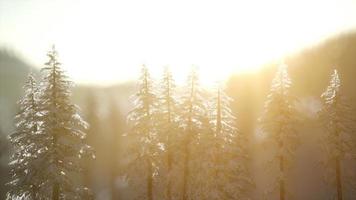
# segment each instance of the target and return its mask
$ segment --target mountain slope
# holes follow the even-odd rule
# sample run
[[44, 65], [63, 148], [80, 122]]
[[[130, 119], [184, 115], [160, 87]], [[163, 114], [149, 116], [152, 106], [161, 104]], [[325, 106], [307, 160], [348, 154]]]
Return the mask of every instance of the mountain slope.
[[35, 74], [38, 71], [23, 61], [18, 57], [16, 55], [5, 50], [0, 50], [0, 124], [4, 132], [5, 131], [9, 131], [12, 127], [11, 119], [16, 111], [16, 102], [22, 94], [22, 87], [27, 77], [27, 74], [32, 70]]

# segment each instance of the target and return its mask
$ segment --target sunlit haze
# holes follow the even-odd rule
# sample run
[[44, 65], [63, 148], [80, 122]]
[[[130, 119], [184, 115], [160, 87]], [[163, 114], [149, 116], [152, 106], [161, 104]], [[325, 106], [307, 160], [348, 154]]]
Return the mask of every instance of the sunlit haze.
[[56, 44], [64, 68], [75, 82], [105, 85], [135, 79], [142, 64], [146, 64], [157, 77], [165, 66], [169, 64], [178, 81], [184, 81], [191, 66], [195, 65], [200, 68], [203, 82], [211, 82], [223, 79], [232, 73], [244, 73], [256, 70], [265, 62], [281, 58], [286, 54], [321, 41], [325, 38], [356, 28], [356, 1], [348, 0], [301, 0], [297, 1], [275, 0], [266, 1], [188, 0], [173, 1], [165, 0], [96, 1], [60, 0], [56, 1], [42, 0], [25, 1], [21, 0], [0, 0], [0, 47], [13, 50], [34, 66], [41, 67], [46, 60], [45, 54], [52, 44]]

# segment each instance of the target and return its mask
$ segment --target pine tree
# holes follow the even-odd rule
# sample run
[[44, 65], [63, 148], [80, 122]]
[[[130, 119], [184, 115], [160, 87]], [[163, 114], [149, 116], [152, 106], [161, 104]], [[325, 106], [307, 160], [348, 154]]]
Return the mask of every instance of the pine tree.
[[217, 143], [220, 138], [215, 137], [215, 133], [212, 124], [210, 124], [209, 112], [207, 109], [201, 119], [202, 125], [196, 138], [192, 143], [190, 154], [191, 159], [189, 171], [191, 175], [189, 187], [191, 189], [189, 199], [214, 200], [221, 199], [220, 187], [219, 187], [222, 182], [220, 178], [222, 166], [215, 161], [222, 159], [217, 157], [222, 155], [220, 147], [219, 149]]
[[161, 83], [160, 92], [158, 97], [159, 101], [158, 110], [155, 115], [156, 115], [155, 120], [157, 125], [157, 129], [159, 134], [160, 142], [164, 145], [164, 149], [163, 153], [160, 166], [162, 166], [160, 170], [160, 175], [163, 179], [159, 180], [165, 184], [165, 189], [164, 199], [172, 200], [173, 196], [173, 185], [175, 181], [174, 178], [176, 178], [174, 169], [176, 154], [174, 150], [176, 147], [177, 135], [179, 131], [178, 117], [178, 113], [175, 92], [175, 83], [171, 72], [167, 66], [164, 71], [163, 76]]
[[199, 83], [199, 77], [196, 69], [194, 67], [191, 73], [188, 78], [187, 90], [182, 98], [181, 113], [181, 128], [183, 129], [182, 150], [183, 167], [182, 188], [182, 200], [190, 200], [192, 195], [197, 196], [194, 193], [194, 188], [192, 188], [193, 182], [193, 175], [191, 171], [194, 166], [192, 160], [197, 159], [193, 155], [194, 145], [197, 145], [199, 142], [199, 137], [203, 132], [203, 123], [207, 113], [207, 107], [206, 102], [204, 98], [204, 93]]
[[75, 177], [79, 176], [82, 169], [80, 165], [80, 158], [90, 153], [90, 146], [83, 143], [86, 136], [85, 131], [87, 124], [80, 116], [75, 105], [71, 104], [70, 98], [71, 92], [69, 90], [72, 84], [61, 69], [57, 57], [57, 52], [53, 46], [52, 50], [48, 52], [49, 61], [45, 65], [47, 66], [42, 69], [44, 76], [40, 85], [39, 104], [40, 117], [41, 123], [38, 130], [41, 137], [40, 144], [44, 146], [38, 153], [37, 165], [41, 167], [41, 171], [36, 178], [40, 181], [38, 184], [41, 195], [47, 199], [57, 200], [62, 199], [88, 199], [89, 189], [81, 186]]
[[295, 98], [290, 94], [291, 80], [288, 74], [286, 65], [282, 64], [279, 68], [275, 77], [272, 82], [272, 86], [264, 107], [265, 111], [262, 117], [262, 131], [266, 134], [266, 138], [273, 144], [276, 151], [271, 162], [272, 166], [278, 166], [278, 171], [279, 175], [277, 179], [276, 189], [279, 188], [279, 200], [285, 200], [287, 197], [287, 192], [286, 181], [288, 168], [295, 157], [295, 152], [299, 142], [299, 138], [295, 126], [297, 121], [295, 103]]
[[23, 99], [19, 101], [20, 111], [15, 117], [16, 123], [16, 130], [9, 137], [11, 143], [14, 149], [14, 153], [11, 157], [10, 165], [11, 169], [11, 181], [9, 184], [11, 188], [7, 194], [7, 199], [16, 199], [20, 198], [25, 199], [36, 199], [40, 197], [38, 194], [38, 183], [36, 178], [38, 175], [38, 168], [35, 164], [37, 157], [37, 151], [41, 149], [42, 147], [38, 145], [39, 138], [38, 129], [39, 122], [38, 103], [36, 98], [37, 92], [37, 87], [36, 82], [32, 74], [30, 74], [24, 87], [25, 93]]
[[135, 140], [130, 153], [133, 158], [128, 167], [128, 174], [131, 184], [134, 184], [135, 188], [144, 188], [145, 191], [136, 192], [137, 199], [153, 200], [153, 182], [156, 171], [155, 164], [155, 159], [157, 152], [157, 135], [155, 127], [154, 118], [153, 120], [157, 99], [156, 95], [153, 92], [153, 84], [150, 75], [146, 66], [142, 66], [141, 76], [139, 80], [139, 87], [138, 92], [134, 95], [135, 99], [134, 101], [135, 107], [128, 115], [128, 119], [132, 127], [130, 133], [135, 139]]
[[323, 100], [323, 106], [320, 112], [320, 118], [324, 124], [325, 132], [323, 139], [323, 148], [327, 154], [327, 158], [324, 162], [326, 171], [326, 180], [334, 186], [336, 190], [336, 195], [338, 200], [347, 199], [345, 190], [355, 188], [355, 181], [352, 177], [351, 171], [345, 167], [342, 167], [349, 158], [351, 158], [355, 150], [355, 144], [353, 138], [355, 120], [353, 116], [353, 111], [342, 93], [342, 85], [337, 70], [334, 70], [334, 73], [332, 74], [330, 84], [321, 96]]
[[236, 124], [238, 119], [233, 114], [230, 107], [232, 99], [225, 94], [221, 87], [218, 87], [217, 91], [212, 103], [211, 110], [212, 114], [211, 115], [210, 123], [213, 128], [213, 142], [206, 147], [207, 152], [211, 151], [207, 158], [213, 161], [212, 165], [213, 173], [213, 179], [214, 187], [208, 190], [211, 194], [208, 196], [216, 198], [209, 198], [211, 199], [249, 199], [249, 192], [253, 185], [247, 165], [249, 161], [247, 150], [247, 141], [244, 135], [238, 129]]

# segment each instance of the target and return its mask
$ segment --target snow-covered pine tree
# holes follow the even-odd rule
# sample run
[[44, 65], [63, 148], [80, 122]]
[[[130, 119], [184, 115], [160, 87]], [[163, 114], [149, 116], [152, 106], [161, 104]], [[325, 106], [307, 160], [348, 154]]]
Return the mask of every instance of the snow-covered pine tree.
[[291, 80], [288, 74], [286, 64], [280, 65], [276, 74], [273, 80], [270, 92], [265, 103], [263, 115], [261, 119], [262, 130], [266, 135], [266, 139], [274, 145], [273, 149], [275, 149], [274, 155], [271, 164], [276, 167], [278, 167], [278, 173], [276, 183], [272, 186], [274, 187], [272, 191], [278, 188], [279, 194], [279, 199], [283, 200], [287, 199], [288, 190], [286, 186], [288, 169], [295, 156], [294, 154], [299, 143], [299, 137], [296, 130], [297, 114], [295, 104], [296, 99], [290, 94]]
[[37, 134], [38, 130], [39, 120], [38, 105], [36, 97], [37, 91], [37, 87], [36, 82], [32, 74], [29, 74], [28, 78], [24, 87], [25, 92], [24, 98], [19, 101], [20, 111], [15, 117], [16, 123], [16, 127], [15, 132], [10, 135], [9, 138], [14, 150], [13, 154], [10, 161], [11, 175], [11, 182], [9, 182], [10, 189], [7, 195], [7, 199], [37, 199], [41, 197], [38, 194], [38, 183], [36, 178], [38, 175], [38, 169], [35, 164], [37, 157], [37, 151], [41, 149], [41, 147], [38, 143], [39, 139]]
[[190, 191], [189, 195], [189, 199], [214, 200], [221, 199], [219, 187], [221, 182], [220, 175], [222, 168], [216, 161], [222, 158], [217, 158], [218, 154], [222, 155], [221, 150], [217, 145], [217, 140], [222, 138], [216, 138], [215, 135], [212, 124], [210, 122], [210, 116], [209, 110], [205, 110], [204, 116], [202, 116], [201, 121], [202, 125], [198, 135], [196, 137], [192, 143], [191, 147], [190, 156], [191, 158], [189, 171], [191, 175], [189, 186]]
[[195, 150], [194, 145], [197, 145], [199, 140], [199, 135], [201, 135], [203, 131], [203, 126], [204, 118], [206, 118], [207, 110], [206, 100], [204, 98], [204, 93], [200, 85], [199, 80], [197, 69], [194, 66], [188, 78], [186, 90], [182, 98], [181, 113], [180, 125], [183, 130], [182, 149], [182, 162], [183, 167], [182, 188], [182, 200], [190, 200], [192, 195], [196, 196], [195, 192], [195, 188], [192, 187], [192, 182], [194, 178], [192, 172], [192, 167], [194, 167], [192, 160], [196, 159], [193, 155], [192, 151]]
[[[131, 126], [131, 130], [129, 133], [134, 139], [134, 143], [130, 150], [130, 152], [132, 159], [127, 168], [128, 175], [130, 182], [136, 189], [135, 193], [136, 199], [145, 200], [153, 200], [154, 177], [157, 170], [156, 171], [155, 159], [157, 151], [157, 135], [153, 118], [157, 101], [157, 97], [153, 92], [153, 82], [151, 78], [147, 67], [143, 65], [141, 72], [141, 76], [139, 80], [138, 91], [134, 96], [135, 97], [134, 104], [134, 109], [128, 114], [128, 119]], [[143, 191], [140, 190], [142, 187]]]
[[223, 90], [219, 85], [210, 107], [211, 116], [210, 123], [213, 128], [214, 135], [213, 136], [213, 143], [205, 150], [212, 153], [207, 158], [213, 161], [213, 178], [214, 188], [209, 188], [210, 195], [210, 199], [240, 199], [245, 200], [250, 199], [249, 194], [253, 186], [253, 184], [248, 167], [249, 158], [247, 150], [247, 140], [243, 133], [240, 132], [237, 127], [237, 119], [230, 108], [232, 100]]
[[160, 140], [164, 147], [163, 148], [162, 157], [160, 160], [160, 166], [161, 166], [159, 175], [160, 177], [160, 184], [164, 183], [164, 199], [169, 200], [173, 200], [173, 190], [177, 177], [174, 175], [176, 171], [174, 167], [176, 162], [175, 162], [177, 155], [175, 149], [177, 148], [176, 144], [177, 144], [179, 129], [178, 116], [178, 104], [176, 100], [175, 92], [176, 86], [172, 74], [169, 68], [167, 66], [164, 70], [163, 77], [160, 84], [160, 88], [158, 96], [159, 103], [157, 112], [155, 113], [155, 117], [158, 133]]
[[326, 181], [334, 187], [337, 200], [349, 199], [353, 199], [352, 195], [347, 198], [347, 194], [352, 194], [351, 190], [356, 188], [355, 181], [353, 178], [352, 174], [354, 170], [343, 166], [346, 166], [346, 161], [354, 155], [355, 151], [355, 144], [353, 139], [355, 119], [353, 115], [353, 109], [351, 108], [342, 92], [342, 85], [337, 70], [335, 70], [331, 77], [330, 84], [321, 96], [323, 102], [323, 106], [320, 112], [320, 118], [323, 123], [325, 131], [322, 144], [323, 148], [327, 154], [327, 158], [323, 161], [326, 171]]
[[71, 93], [70, 88], [72, 84], [68, 79], [64, 72], [60, 67], [57, 57], [57, 52], [53, 46], [47, 55], [49, 59], [42, 71], [44, 75], [40, 85], [40, 92], [38, 96], [40, 117], [41, 122], [38, 131], [41, 136], [40, 145], [44, 146], [37, 153], [36, 165], [40, 168], [40, 172], [37, 173], [35, 177], [38, 181], [39, 191], [43, 199], [61, 200], [68, 199], [89, 199], [89, 189], [81, 186], [79, 180], [81, 169], [80, 160], [83, 156], [87, 156], [91, 147], [85, 144], [84, 141], [86, 134], [84, 131], [88, 125], [79, 115], [77, 106], [72, 104], [70, 98]]

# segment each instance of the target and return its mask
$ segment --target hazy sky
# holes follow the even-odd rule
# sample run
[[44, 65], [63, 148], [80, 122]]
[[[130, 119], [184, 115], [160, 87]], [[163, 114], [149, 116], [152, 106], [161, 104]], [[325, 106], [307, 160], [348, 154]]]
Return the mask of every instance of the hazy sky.
[[356, 28], [356, 0], [298, 0], [294, 1], [282, 0], [230, 0], [179, 0], [175, 1], [165, 0], [133, 0], [119, 1], [97, 0], [0, 0], [0, 46], [14, 50], [29, 62], [40, 67], [46, 60], [45, 53], [54, 42], [57, 46], [63, 66], [76, 82], [106, 84], [136, 78], [140, 67], [144, 63], [152, 70], [154, 75], [159, 75], [164, 65], [170, 65], [177, 77], [178, 81], [183, 81], [192, 64], [199, 66], [205, 82], [221, 79], [231, 72], [243, 72], [257, 68], [260, 64], [273, 59], [277, 59], [284, 54], [319, 41], [334, 34]]

